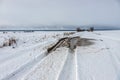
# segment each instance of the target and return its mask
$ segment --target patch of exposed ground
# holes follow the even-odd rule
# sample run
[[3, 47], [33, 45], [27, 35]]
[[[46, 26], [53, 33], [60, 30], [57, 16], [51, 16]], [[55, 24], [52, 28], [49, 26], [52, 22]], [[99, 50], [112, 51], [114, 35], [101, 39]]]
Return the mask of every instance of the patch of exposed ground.
[[56, 50], [57, 48], [62, 47], [66, 47], [72, 50], [76, 49], [77, 46], [89, 46], [94, 44], [93, 40], [95, 39], [83, 38], [81, 38], [78, 36], [74, 37], [67, 37], [59, 39], [57, 43], [52, 46], [53, 47], [48, 48], [48, 53], [49, 53]]

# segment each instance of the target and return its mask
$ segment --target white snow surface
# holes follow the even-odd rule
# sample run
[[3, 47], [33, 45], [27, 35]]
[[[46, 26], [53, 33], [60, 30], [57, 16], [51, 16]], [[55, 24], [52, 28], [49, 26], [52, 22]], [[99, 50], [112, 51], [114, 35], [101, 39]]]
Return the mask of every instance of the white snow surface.
[[20, 32], [13, 33], [13, 32], [4, 33], [0, 32], [0, 47], [3, 43], [3, 42], [11, 37], [14, 37], [17, 41], [17, 46], [14, 48], [10, 47], [12, 46], [8, 46], [1, 48], [0, 49], [0, 80], [120, 80], [120, 32], [119, 30], [116, 30], [112, 31], [104, 31], [84, 32], [77, 32], [70, 36], [79, 36], [82, 38], [86, 38], [93, 39], [94, 44], [87, 46], [78, 46], [75, 50], [74, 52], [65, 47], [58, 48], [57, 50], [52, 52], [47, 55], [47, 48], [51, 46], [56, 43], [59, 38], [65, 37], [64, 32], [30, 32], [26, 33]]

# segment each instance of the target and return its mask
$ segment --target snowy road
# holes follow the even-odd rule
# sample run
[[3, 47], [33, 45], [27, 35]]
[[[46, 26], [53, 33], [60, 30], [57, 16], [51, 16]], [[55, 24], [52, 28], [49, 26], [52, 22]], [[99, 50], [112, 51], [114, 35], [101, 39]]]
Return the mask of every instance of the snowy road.
[[[58, 48], [56, 51], [54, 51], [47, 55], [47, 49], [46, 47], [51, 45], [51, 44], [55, 43], [57, 39], [55, 38], [54, 40], [51, 36], [50, 38], [36, 44], [34, 44], [28, 47], [18, 48], [15, 49], [17, 50], [12, 50], [8, 52], [4, 51], [11, 48], [7, 47], [9, 48], [0, 49], [1, 50], [0, 55], [0, 80], [120, 80], [120, 35], [119, 37], [120, 31], [98, 31], [94, 32], [83, 32], [77, 33], [71, 36], [79, 36], [83, 38], [87, 38], [92, 39], [91, 41], [95, 43], [87, 46], [79, 46], [74, 50], [76, 51], [71, 51], [71, 50], [65, 47]], [[53, 32], [51, 35], [55, 35]]]

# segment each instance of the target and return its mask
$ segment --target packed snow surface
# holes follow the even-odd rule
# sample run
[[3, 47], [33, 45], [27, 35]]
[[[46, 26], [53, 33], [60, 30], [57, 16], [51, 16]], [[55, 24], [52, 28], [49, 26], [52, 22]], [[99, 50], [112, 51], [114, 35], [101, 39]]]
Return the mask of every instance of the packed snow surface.
[[2, 46], [5, 41], [12, 37], [16, 39], [17, 45], [13, 47], [14, 46], [8, 46], [0, 47], [0, 80], [120, 80], [120, 32], [119, 30], [113, 31], [105, 31], [85, 32], [75, 32], [77, 33], [70, 35], [66, 35], [69, 36], [73, 36], [71, 37], [80, 36], [80, 38], [85, 38], [90, 39], [94, 43], [90, 45], [81, 46], [77, 46], [77, 48], [73, 51], [66, 47], [61, 47], [50, 53], [47, 53], [47, 48], [51, 47], [54, 44], [61, 38], [66, 37], [65, 32], [10, 32], [4, 33], [0, 32], [0, 46]]

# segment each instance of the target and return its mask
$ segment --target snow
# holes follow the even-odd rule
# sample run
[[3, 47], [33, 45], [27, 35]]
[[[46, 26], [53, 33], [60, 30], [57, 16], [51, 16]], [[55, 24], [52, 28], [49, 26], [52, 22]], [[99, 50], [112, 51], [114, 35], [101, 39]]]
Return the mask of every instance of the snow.
[[29, 33], [19, 32], [14, 33], [12, 32], [4, 33], [0, 32], [0, 44], [2, 47], [3, 42], [8, 39], [12, 37], [16, 38], [17, 40], [17, 45], [14, 49], [10, 46], [8, 46], [0, 48], [0, 80], [120, 80], [120, 53], [119, 55], [120, 49], [119, 50], [120, 44], [120, 38], [119, 36], [120, 32], [119, 30], [116, 30], [112, 31], [105, 31], [85, 32], [77, 32], [74, 34], [69, 36], [79, 36], [82, 38], [86, 38], [90, 39], [94, 43], [93, 44], [86, 46], [79, 46], [73, 51], [65, 47], [63, 47], [59, 48], [52, 52], [48, 54], [46, 49], [56, 43], [59, 38], [64, 37], [65, 37], [64, 32], [27, 32]]

